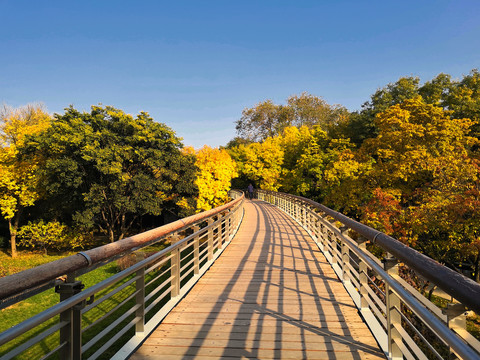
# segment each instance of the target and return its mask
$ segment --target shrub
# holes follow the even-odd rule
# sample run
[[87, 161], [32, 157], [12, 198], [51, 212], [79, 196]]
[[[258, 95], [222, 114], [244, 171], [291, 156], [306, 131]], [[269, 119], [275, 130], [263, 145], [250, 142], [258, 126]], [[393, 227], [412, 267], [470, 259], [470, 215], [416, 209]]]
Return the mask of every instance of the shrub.
[[76, 233], [67, 226], [56, 221], [46, 222], [41, 220], [36, 222], [30, 222], [26, 225], [22, 226], [18, 232], [19, 245], [29, 248], [36, 249], [42, 249], [46, 254], [48, 249], [61, 250], [74, 250], [78, 248], [82, 248], [85, 240], [83, 235]]

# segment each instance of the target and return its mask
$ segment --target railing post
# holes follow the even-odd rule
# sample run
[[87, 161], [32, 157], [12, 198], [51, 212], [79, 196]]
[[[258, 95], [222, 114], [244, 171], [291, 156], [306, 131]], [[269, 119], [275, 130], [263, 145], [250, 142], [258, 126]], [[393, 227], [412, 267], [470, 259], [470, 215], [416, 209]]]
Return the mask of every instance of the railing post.
[[[367, 299], [369, 295], [367, 290], [368, 284], [368, 269], [367, 265], [363, 260], [359, 258], [359, 274], [360, 292], [359, 290], [360, 296], [360, 306], [361, 310], [368, 308], [369, 306]], [[358, 246], [361, 250], [366, 251], [366, 238], [361, 238], [358, 242]]]
[[[68, 360], [80, 360], [82, 353], [82, 342], [81, 319], [81, 310], [86, 305], [82, 302], [78, 304], [60, 314], [60, 322], [65, 322], [69, 323], [60, 329], [60, 344], [67, 344], [60, 350], [60, 358]], [[55, 291], [60, 294], [60, 302], [65, 300], [80, 292], [84, 287], [81, 281], [76, 281], [74, 277], [69, 275], [64, 283], [56, 286]]]
[[230, 233], [229, 224], [230, 214], [230, 210], [227, 210], [224, 216], [224, 222], [223, 220], [224, 226], [224, 232], [222, 244], [222, 249], [224, 245], [224, 244], [228, 242], [229, 238], [229, 231]]
[[[314, 236], [314, 240], [318, 246], [320, 242], [319, 239], [321, 227], [320, 226], [320, 222], [316, 213], [315, 216], [313, 220], [313, 228], [312, 232]], [[321, 250], [323, 250], [322, 248]]]
[[321, 242], [323, 247], [323, 251], [326, 252], [328, 252], [328, 229], [323, 222], [323, 221], [327, 221], [326, 218], [326, 214], [322, 214], [321, 217], [322, 217], [321, 228]]
[[[349, 281], [348, 274], [348, 266], [350, 263], [349, 248], [343, 240], [344, 239], [341, 239], [342, 243], [341, 247], [342, 251], [342, 279], [344, 282]], [[348, 228], [344, 227], [343, 226], [340, 230], [342, 235], [346, 234], [348, 232]]]
[[[395, 327], [401, 327], [401, 317], [400, 313], [401, 309], [401, 304], [400, 299], [396, 293], [390, 289], [390, 287], [386, 281], [385, 284], [385, 288], [387, 320], [388, 351], [391, 359], [393, 360], [400, 359], [404, 359], [400, 348], [397, 344], [397, 342], [402, 342], [401, 334], [399, 332]], [[385, 271], [390, 275], [398, 275], [398, 261], [388, 253], [387, 257], [383, 259], [384, 267]]]
[[[213, 227], [209, 227], [208, 231], [207, 248], [208, 257], [208, 261], [213, 261], [213, 245], [214, 235], [214, 231]], [[215, 221], [211, 218], [207, 220], [208, 227], [209, 226], [211, 226], [214, 222]]]
[[[466, 309], [464, 305], [460, 303], [448, 303], [447, 308], [442, 310], [443, 314], [447, 315], [447, 324], [450, 329], [466, 329]], [[453, 360], [458, 358], [450, 347], [450, 353], [449, 358]]]
[[180, 293], [180, 250], [177, 246], [172, 252], [171, 265], [171, 274], [172, 278], [171, 283], [171, 296], [172, 298], [178, 296]]
[[226, 242], [228, 242], [231, 238], [231, 233], [233, 232], [232, 221], [233, 213], [232, 211], [234, 210], [229, 210], [226, 216]]
[[[136, 317], [140, 319], [135, 323], [135, 331], [138, 336], [144, 333], [145, 317], [145, 267], [143, 267], [136, 272], [137, 279], [136, 282], [136, 303], [138, 307], [136, 311]], [[139, 254], [136, 255], [139, 256]]]
[[306, 225], [307, 218], [306, 220], [306, 209], [304, 205], [300, 204], [301, 214], [301, 221], [302, 225], [306, 227], [307, 223]]
[[[194, 273], [195, 275], [199, 274], [200, 263], [199, 260], [199, 240], [200, 238], [198, 234], [194, 237], [193, 241], [194, 243]], [[198, 225], [194, 225], [193, 228], [193, 232], [196, 233], [198, 232], [200, 228]]]
[[316, 238], [317, 222], [317, 215], [316, 211], [314, 207], [312, 207], [310, 213], [310, 222], [311, 232], [316, 235], [315, 236]]

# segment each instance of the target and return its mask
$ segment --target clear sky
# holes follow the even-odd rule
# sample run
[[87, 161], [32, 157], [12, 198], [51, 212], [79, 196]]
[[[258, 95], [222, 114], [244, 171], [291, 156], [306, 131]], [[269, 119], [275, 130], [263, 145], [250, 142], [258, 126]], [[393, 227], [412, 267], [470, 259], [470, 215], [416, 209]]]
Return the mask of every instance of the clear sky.
[[268, 98], [282, 104], [288, 96], [305, 91], [324, 98], [328, 103], [345, 105], [350, 110], [358, 110], [375, 90], [403, 76], [416, 75], [426, 82], [442, 71], [457, 78], [480, 66], [480, 0], [404, 0], [400, 1], [354, 0], [301, 0], [181, 1], [108, 0], [49, 1], [0, 0], [0, 102], [16, 107], [31, 102], [43, 102], [51, 113], [63, 113], [63, 109], [72, 103], [76, 109], [89, 111], [91, 104], [112, 105], [134, 115], [141, 111], [148, 111], [155, 120], [165, 123], [184, 139], [184, 143], [198, 148], [205, 144], [212, 146], [224, 145], [235, 136], [235, 122], [241, 115], [242, 110]]

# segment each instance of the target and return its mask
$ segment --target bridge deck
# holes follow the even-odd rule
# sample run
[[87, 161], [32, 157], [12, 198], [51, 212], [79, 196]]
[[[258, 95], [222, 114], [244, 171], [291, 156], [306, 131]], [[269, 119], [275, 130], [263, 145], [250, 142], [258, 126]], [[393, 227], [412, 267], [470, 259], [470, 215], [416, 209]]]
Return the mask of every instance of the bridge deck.
[[246, 202], [246, 217], [235, 238], [213, 266], [130, 359], [170, 359], [212, 358], [317, 359], [381, 359], [385, 358], [367, 327], [362, 321], [352, 301], [317, 247], [307, 233], [285, 214], [271, 205], [257, 201]]

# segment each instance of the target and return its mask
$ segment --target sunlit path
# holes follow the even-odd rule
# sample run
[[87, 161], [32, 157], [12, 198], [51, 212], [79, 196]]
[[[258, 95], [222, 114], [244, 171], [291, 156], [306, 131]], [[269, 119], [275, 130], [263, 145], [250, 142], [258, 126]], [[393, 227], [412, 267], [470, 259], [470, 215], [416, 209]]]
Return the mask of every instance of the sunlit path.
[[359, 359], [384, 358], [374, 339], [358, 314], [351, 299], [315, 244], [302, 228], [278, 209], [266, 203], [254, 201], [246, 204], [246, 216], [236, 237], [215, 264], [132, 357], [132, 359], [150, 359], [223, 357], [258, 358]]

